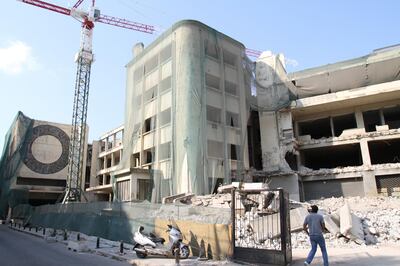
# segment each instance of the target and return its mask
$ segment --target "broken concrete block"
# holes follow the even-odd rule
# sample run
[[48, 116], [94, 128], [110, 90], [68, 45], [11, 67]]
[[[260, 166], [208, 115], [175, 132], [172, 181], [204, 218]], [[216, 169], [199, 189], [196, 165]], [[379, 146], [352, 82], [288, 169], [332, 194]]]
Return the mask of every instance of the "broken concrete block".
[[353, 240], [357, 239], [360, 240], [364, 240], [364, 233], [362, 225], [361, 219], [354, 214], [351, 214], [352, 222], [352, 226], [350, 231], [351, 237], [349, 238]]
[[227, 193], [231, 192], [232, 189], [236, 187], [232, 184], [228, 185], [226, 185], [218, 187], [217, 191], [219, 192], [217, 193]]
[[388, 131], [389, 130], [389, 126], [387, 125], [380, 125], [382, 126], [379, 125], [374, 126], [376, 127], [376, 131], [379, 131], [377, 132], [382, 131]]
[[307, 142], [311, 140], [311, 135], [302, 135], [298, 137], [298, 141], [303, 142]]
[[352, 218], [349, 206], [346, 202], [340, 209], [339, 211], [340, 215], [340, 233], [344, 235], [345, 235], [349, 234], [352, 227]]
[[80, 242], [68, 241], [67, 249], [77, 252], [85, 252], [90, 250], [85, 242], [78, 241]]
[[340, 229], [339, 227], [331, 217], [330, 215], [323, 215], [324, 219], [325, 225], [329, 232], [335, 235], [339, 234], [340, 233]]
[[366, 133], [364, 128], [355, 128], [353, 129], [347, 129], [343, 130], [343, 131], [340, 136], [340, 137], [344, 137], [357, 135], [361, 135]]
[[[176, 195], [176, 196], [172, 201], [172, 203], [177, 203], [181, 202], [182, 203], [190, 200], [196, 195], [192, 193], [188, 194], [182, 193], [185, 195], [179, 196], [177, 195], [182, 195], [180, 194]], [[169, 198], [168, 202], [170, 200]]]
[[291, 231], [297, 231], [302, 230], [305, 218], [309, 213], [308, 212], [307, 208], [303, 207], [299, 207], [301, 208], [298, 208], [290, 210], [290, 219]]
[[172, 203], [174, 199], [184, 196], [185, 196], [185, 193], [179, 193], [181, 194], [177, 194], [175, 195], [169, 196], [162, 198], [162, 204], [165, 204]]

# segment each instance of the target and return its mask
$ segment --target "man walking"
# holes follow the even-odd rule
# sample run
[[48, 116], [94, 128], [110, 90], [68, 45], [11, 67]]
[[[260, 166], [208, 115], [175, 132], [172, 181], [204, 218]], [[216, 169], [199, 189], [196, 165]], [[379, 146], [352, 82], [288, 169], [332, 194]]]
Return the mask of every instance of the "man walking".
[[305, 219], [303, 226], [304, 231], [309, 235], [311, 246], [312, 247], [304, 264], [305, 265], [310, 265], [314, 257], [317, 250], [317, 245], [319, 245], [323, 256], [324, 266], [328, 266], [329, 264], [328, 260], [328, 256], [325, 243], [325, 240], [323, 236], [323, 230], [326, 229], [324, 221], [323, 216], [317, 213], [319, 208], [315, 205], [312, 205], [309, 211], [310, 213]]

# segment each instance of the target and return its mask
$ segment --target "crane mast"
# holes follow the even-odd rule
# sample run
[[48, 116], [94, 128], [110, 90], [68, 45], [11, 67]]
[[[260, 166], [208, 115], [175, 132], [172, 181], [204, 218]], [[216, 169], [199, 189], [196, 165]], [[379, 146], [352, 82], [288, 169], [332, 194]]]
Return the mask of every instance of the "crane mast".
[[66, 187], [62, 197], [62, 203], [75, 202], [79, 202], [84, 194], [81, 186], [83, 170], [83, 165], [87, 128], [86, 124], [87, 116], [91, 66], [94, 60], [94, 56], [92, 50], [92, 39], [94, 24], [98, 22], [124, 28], [151, 34], [154, 32], [154, 27], [149, 25], [130, 21], [125, 19], [100, 14], [99, 10], [95, 8], [95, 0], [92, 0], [90, 8], [88, 12], [78, 9], [84, 0], [78, 0], [71, 9], [63, 7], [41, 0], [17, 0], [21, 2], [32, 5], [65, 15], [74, 17], [82, 23], [80, 48], [75, 57], [75, 61], [77, 65], [72, 119], [71, 134], [69, 149], [69, 160]]
[[91, 66], [94, 59], [92, 51], [92, 38], [95, 16], [95, 11], [94, 6], [92, 6], [87, 17], [84, 18], [82, 24], [80, 49], [76, 55], [75, 60], [77, 64], [73, 109], [72, 122], [71, 137], [69, 149], [69, 159], [67, 180], [66, 187], [62, 203], [81, 201], [81, 196], [83, 195], [81, 186], [83, 161], [84, 157], [86, 134], [87, 131], [86, 126], [88, 103]]

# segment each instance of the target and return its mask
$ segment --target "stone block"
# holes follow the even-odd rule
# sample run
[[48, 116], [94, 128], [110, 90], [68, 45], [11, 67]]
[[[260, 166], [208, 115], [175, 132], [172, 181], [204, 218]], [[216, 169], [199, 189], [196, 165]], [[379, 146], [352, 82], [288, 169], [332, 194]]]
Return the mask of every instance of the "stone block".
[[340, 229], [338, 225], [335, 223], [334, 219], [332, 219], [330, 215], [324, 215], [324, 219], [325, 225], [329, 232], [335, 235], [339, 234], [340, 233]]
[[376, 125], [376, 131], [379, 131], [377, 132], [382, 131], [388, 131], [389, 130], [389, 126], [387, 125], [380, 125], [382, 126]]
[[79, 242], [72, 241], [68, 241], [67, 249], [77, 252], [84, 252], [89, 251], [89, 249], [87, 243], [85, 242], [77, 241]]
[[301, 208], [297, 208], [290, 210], [290, 219], [291, 231], [295, 231], [302, 230], [305, 217], [309, 214], [308, 213], [307, 208], [303, 207], [299, 207]]
[[340, 233], [344, 235], [348, 235], [349, 234], [352, 227], [352, 218], [349, 206], [346, 202], [340, 209], [339, 211], [340, 215]]

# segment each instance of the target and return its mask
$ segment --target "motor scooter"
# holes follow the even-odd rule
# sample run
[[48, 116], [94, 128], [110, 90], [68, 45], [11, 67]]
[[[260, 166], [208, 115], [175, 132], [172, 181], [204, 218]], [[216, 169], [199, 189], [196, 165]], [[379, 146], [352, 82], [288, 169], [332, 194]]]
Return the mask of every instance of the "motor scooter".
[[182, 242], [182, 234], [180, 230], [172, 225], [168, 225], [169, 243], [164, 245], [165, 239], [158, 237], [151, 233], [148, 235], [144, 234], [144, 226], [139, 226], [138, 230], [134, 233], [134, 237], [135, 244], [133, 249], [136, 253], [139, 258], [144, 258], [148, 255], [158, 255], [168, 257], [174, 257], [177, 251], [179, 252], [179, 256], [182, 260], [188, 258], [190, 253], [188, 245]]

